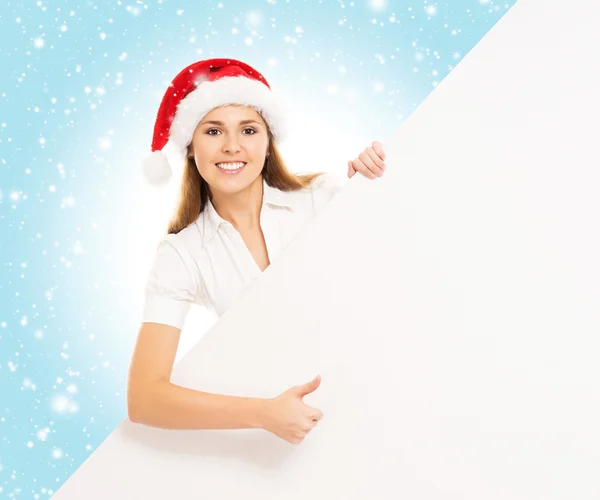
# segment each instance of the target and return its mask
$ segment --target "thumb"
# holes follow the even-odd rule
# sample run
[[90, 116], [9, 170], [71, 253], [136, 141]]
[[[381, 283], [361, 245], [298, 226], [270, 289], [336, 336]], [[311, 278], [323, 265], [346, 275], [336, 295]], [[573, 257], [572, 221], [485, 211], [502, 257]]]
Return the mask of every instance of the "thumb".
[[309, 382], [298, 387], [297, 393], [302, 397], [315, 391], [320, 385], [321, 379], [320, 375], [317, 375], [314, 379]]
[[349, 178], [352, 178], [356, 171], [353, 167], [352, 164], [352, 160], [349, 160], [348, 163], [348, 172], [347, 174]]

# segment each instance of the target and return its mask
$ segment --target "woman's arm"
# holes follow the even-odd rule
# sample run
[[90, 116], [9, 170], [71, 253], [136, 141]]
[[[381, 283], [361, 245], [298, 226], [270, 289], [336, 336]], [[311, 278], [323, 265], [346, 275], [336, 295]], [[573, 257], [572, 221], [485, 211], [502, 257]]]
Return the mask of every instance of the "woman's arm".
[[180, 329], [172, 326], [154, 323], [143, 323], [139, 332], [129, 372], [127, 392], [127, 402], [128, 416], [132, 422], [160, 428], [175, 429], [223, 429], [266, 428], [270, 413], [269, 399], [250, 398], [220, 395], [197, 391], [172, 384], [170, 378], [180, 336]]

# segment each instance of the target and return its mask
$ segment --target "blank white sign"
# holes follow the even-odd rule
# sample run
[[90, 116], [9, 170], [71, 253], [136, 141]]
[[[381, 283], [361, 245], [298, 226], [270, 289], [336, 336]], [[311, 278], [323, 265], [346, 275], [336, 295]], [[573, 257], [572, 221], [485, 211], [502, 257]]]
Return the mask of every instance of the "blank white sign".
[[300, 446], [291, 445], [262, 430], [210, 431], [166, 431], [123, 422], [56, 494], [56, 499], [395, 499], [496, 500], [600, 499], [600, 236], [600, 164], [597, 149], [600, 77], [598, 61], [600, 7], [597, 2], [520, 0], [385, 143], [389, 165], [384, 178], [372, 181], [357, 176], [176, 366], [172, 382], [201, 390], [235, 395], [272, 397], [321, 373], [323, 385], [305, 401], [323, 410], [325, 417]]

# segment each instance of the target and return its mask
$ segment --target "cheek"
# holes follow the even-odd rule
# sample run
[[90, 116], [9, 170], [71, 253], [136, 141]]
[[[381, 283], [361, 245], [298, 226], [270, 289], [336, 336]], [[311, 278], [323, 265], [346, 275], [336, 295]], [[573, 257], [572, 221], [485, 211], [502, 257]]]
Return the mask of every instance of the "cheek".
[[268, 149], [269, 144], [268, 140], [255, 140], [250, 142], [252, 143], [248, 145], [248, 149], [249, 149], [253, 152], [254, 156], [260, 156], [265, 155]]
[[204, 178], [210, 177], [212, 169], [215, 168], [213, 164], [207, 161], [199, 161], [196, 163], [196, 167], [201, 176]]
[[195, 137], [192, 142], [192, 146], [194, 151], [194, 155], [198, 169], [199, 170], [206, 169], [206, 164], [209, 164], [212, 158], [215, 157], [215, 153], [217, 150], [215, 141], [208, 141], [203, 137]]

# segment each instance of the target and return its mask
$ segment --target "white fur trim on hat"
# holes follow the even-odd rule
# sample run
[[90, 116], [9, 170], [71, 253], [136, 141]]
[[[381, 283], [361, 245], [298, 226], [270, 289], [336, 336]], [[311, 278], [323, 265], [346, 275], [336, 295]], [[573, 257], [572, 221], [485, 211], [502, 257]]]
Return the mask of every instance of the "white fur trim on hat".
[[282, 104], [269, 88], [264, 83], [245, 77], [223, 77], [214, 81], [203, 81], [198, 88], [190, 93], [178, 104], [174, 119], [170, 127], [169, 139], [181, 148], [186, 148], [191, 142], [195, 130], [198, 124], [206, 114], [216, 107], [234, 104], [251, 106], [261, 113], [275, 138], [279, 141], [284, 137], [285, 131], [284, 113], [281, 108]]

